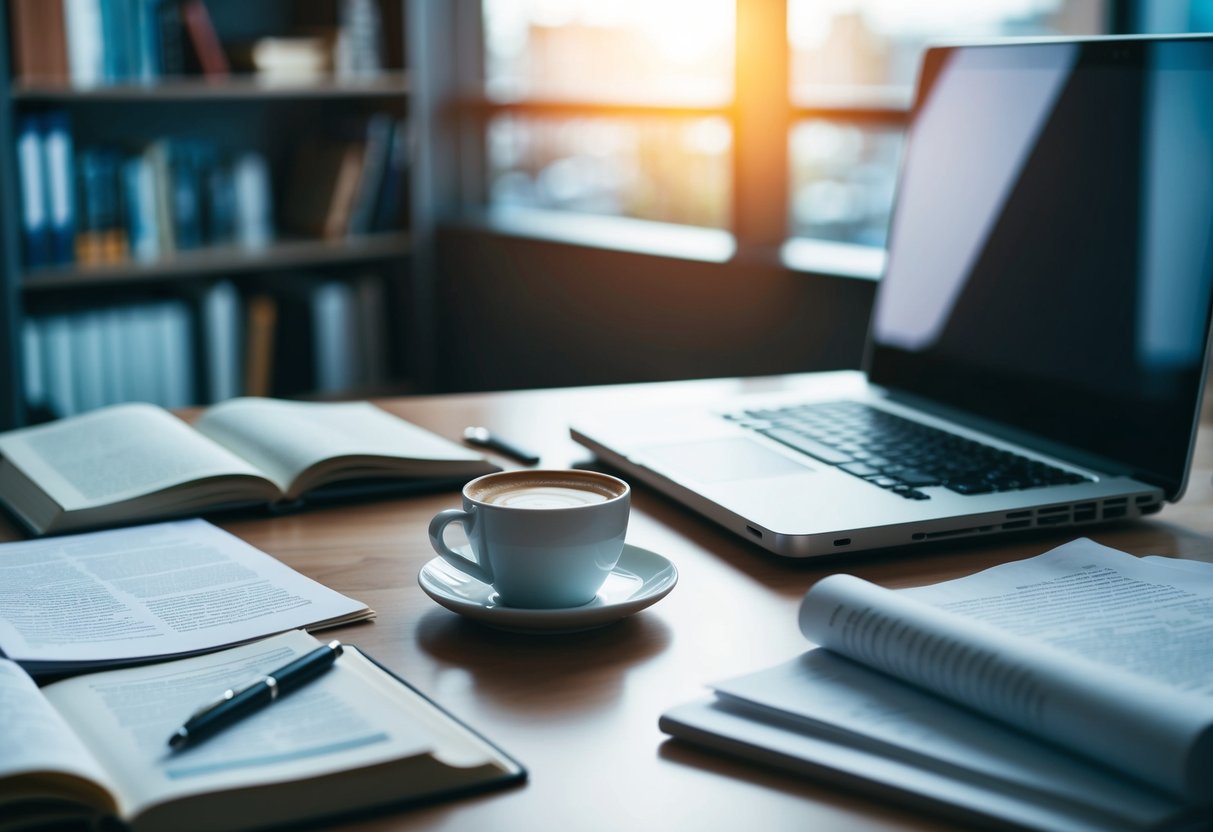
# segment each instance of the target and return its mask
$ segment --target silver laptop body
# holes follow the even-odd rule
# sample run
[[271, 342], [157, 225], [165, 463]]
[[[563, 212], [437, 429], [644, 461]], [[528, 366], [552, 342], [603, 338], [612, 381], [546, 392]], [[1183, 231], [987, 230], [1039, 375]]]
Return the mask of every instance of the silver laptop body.
[[[806, 557], [1056, 526], [1079, 526], [1146, 515], [1179, 498], [1186, 483], [1207, 364], [1213, 250], [1213, 38], [1175, 37], [1035, 41], [931, 48], [924, 57], [890, 231], [888, 265], [874, 306], [863, 372], [813, 373], [792, 393], [737, 397], [714, 406], [580, 415], [571, 426], [572, 436], [608, 463], [779, 555]], [[999, 474], [978, 475], [966, 458], [962, 481], [937, 472], [908, 487], [876, 464], [911, 447], [921, 433], [933, 439], [938, 465], [969, 454], [969, 440], [992, 449], [979, 459], [1015, 460]], [[898, 426], [897, 441], [872, 445], [839, 433], [814, 414], [859, 414], [861, 422]], [[941, 440], [929, 430], [908, 431], [904, 419], [960, 438]]]

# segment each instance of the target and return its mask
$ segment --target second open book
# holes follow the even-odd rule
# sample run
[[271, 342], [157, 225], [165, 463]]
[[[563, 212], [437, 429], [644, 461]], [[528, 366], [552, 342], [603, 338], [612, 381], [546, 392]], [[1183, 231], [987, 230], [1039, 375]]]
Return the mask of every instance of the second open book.
[[825, 578], [812, 588], [800, 606], [800, 630], [820, 647], [773, 668], [713, 685], [715, 698], [672, 709], [661, 718], [661, 727], [675, 736], [878, 793], [946, 809], [963, 817], [1049, 830], [1186, 828], [1213, 818], [1213, 564], [1125, 554], [1081, 539], [1044, 555], [932, 586], [891, 592], [845, 574]]
[[0, 499], [35, 533], [57, 532], [193, 514], [240, 506], [285, 504], [331, 489], [381, 488], [410, 482], [435, 483], [460, 482], [498, 469], [480, 455], [367, 403], [308, 403], [241, 397], [207, 408], [192, 426], [161, 408], [146, 404], [117, 405], [59, 421], [0, 434]]

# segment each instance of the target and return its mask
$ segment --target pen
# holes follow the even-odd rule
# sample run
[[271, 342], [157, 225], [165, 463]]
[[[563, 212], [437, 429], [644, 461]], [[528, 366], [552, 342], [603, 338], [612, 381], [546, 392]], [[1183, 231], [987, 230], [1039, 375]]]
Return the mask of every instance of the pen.
[[274, 671], [240, 688], [230, 689], [189, 717], [185, 722], [168, 740], [169, 747], [176, 749], [212, 735], [225, 727], [270, 704], [280, 696], [298, 688], [321, 675], [331, 667], [344, 650], [341, 643], [335, 640], [326, 645], [318, 648]]
[[512, 457], [525, 464], [532, 465], [540, 462], [540, 457], [533, 453], [498, 437], [493, 434], [485, 427], [471, 426], [464, 430], [464, 440], [469, 443], [494, 450]]

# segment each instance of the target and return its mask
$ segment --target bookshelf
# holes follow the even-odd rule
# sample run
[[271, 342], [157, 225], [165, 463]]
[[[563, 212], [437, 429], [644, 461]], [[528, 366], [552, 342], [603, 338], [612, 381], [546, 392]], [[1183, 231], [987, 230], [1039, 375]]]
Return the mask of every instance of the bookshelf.
[[[407, 0], [66, 0], [62, 23], [43, 25], [54, 0], [0, 0], [0, 407], [0, 429], [126, 400], [149, 399], [170, 407], [202, 404], [239, 394], [337, 398], [410, 389], [417, 358], [407, 322], [422, 316], [412, 305], [417, 248], [412, 229], [425, 209], [413, 193], [410, 71], [406, 58]], [[40, 186], [43, 218], [39, 226], [30, 196]], [[31, 183], [29, 159], [41, 159], [40, 181]], [[54, 199], [72, 203], [67, 227]], [[66, 136], [68, 163], [55, 153]], [[114, 40], [114, 26], [131, 37]]]

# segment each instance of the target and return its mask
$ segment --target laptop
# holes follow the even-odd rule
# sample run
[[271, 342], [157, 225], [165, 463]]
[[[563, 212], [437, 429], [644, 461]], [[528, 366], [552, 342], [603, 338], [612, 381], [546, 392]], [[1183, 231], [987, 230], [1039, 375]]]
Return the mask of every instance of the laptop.
[[862, 372], [811, 374], [794, 396], [736, 397], [709, 407], [582, 415], [571, 423], [571, 436], [625, 475], [653, 486], [777, 555], [808, 557], [1050, 527], [1081, 526], [1151, 514], [1180, 497], [1186, 484], [1206, 370], [1213, 275], [1213, 38], [1183, 37], [1020, 41], [930, 48], [921, 67], [890, 229], [887, 266], [875, 300]]

